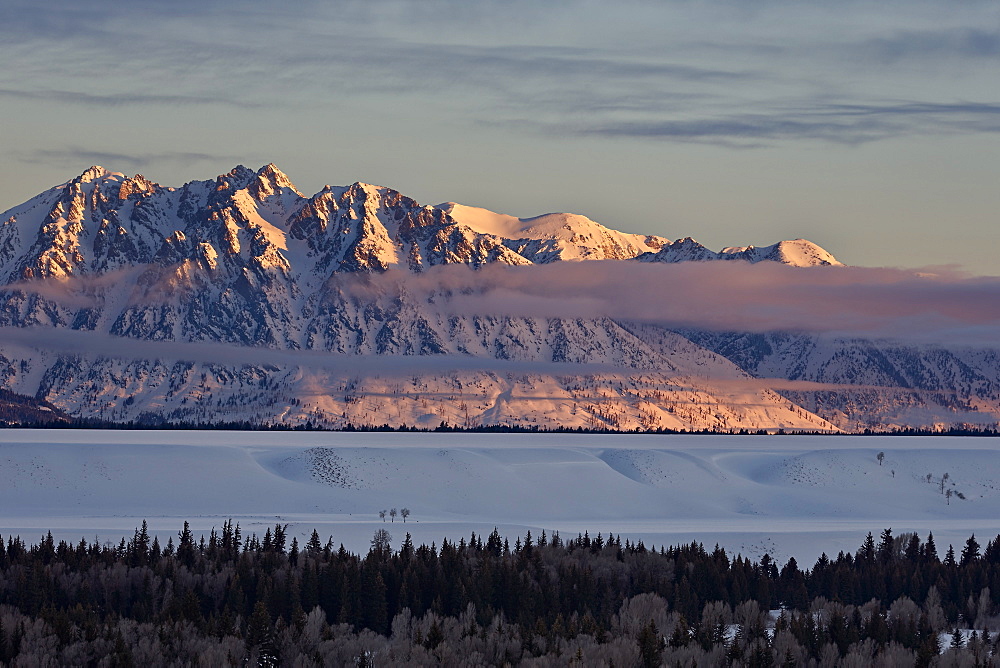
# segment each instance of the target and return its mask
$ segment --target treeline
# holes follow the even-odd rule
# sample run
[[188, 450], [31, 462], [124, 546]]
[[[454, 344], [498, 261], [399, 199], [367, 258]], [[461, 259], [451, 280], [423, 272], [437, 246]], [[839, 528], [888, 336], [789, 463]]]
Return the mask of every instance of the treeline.
[[61, 412], [51, 416], [12, 409], [6, 413], [0, 402], [0, 428], [89, 429], [124, 430], [265, 431], [351, 432], [368, 433], [496, 433], [529, 434], [545, 433], [649, 435], [717, 435], [752, 436], [787, 435], [834, 436], [965, 436], [1000, 437], [1000, 431], [994, 427], [972, 425], [966, 426], [954, 426], [941, 430], [910, 428], [897, 428], [890, 430], [873, 430], [869, 428], [859, 432], [843, 432], [835, 433], [827, 431], [747, 429], [714, 430], [706, 429], [695, 430], [661, 428], [624, 430], [575, 426], [544, 427], [537, 425], [503, 425], [457, 426], [444, 421], [432, 428], [403, 425], [357, 425], [349, 423], [334, 428], [311, 420], [293, 425], [245, 420], [204, 422], [172, 421], [153, 415], [147, 415], [132, 421], [115, 422], [94, 418], [71, 417]]
[[[197, 539], [187, 525], [164, 546], [143, 527], [117, 544], [55, 542], [50, 534], [31, 547], [15, 536], [0, 542], [0, 663], [7, 665], [163, 665], [397, 665], [741, 665], [929, 665], [946, 660], [956, 665], [1000, 665], [994, 615], [1000, 607], [1000, 535], [982, 548], [973, 535], [957, 554], [950, 546], [941, 561], [931, 535], [924, 542], [915, 534], [870, 536], [857, 552], [821, 557], [811, 568], [801, 569], [793, 558], [781, 566], [767, 556], [756, 562], [696, 543], [657, 550], [613, 536], [527, 536], [510, 544], [497, 533], [415, 547], [408, 534], [396, 551], [384, 529], [376, 533], [367, 556], [353, 554], [315, 533], [303, 546], [280, 525], [247, 539], [232, 521]], [[957, 627], [977, 629], [971, 638]], [[777, 618], [767, 612], [783, 607]]]
[[9, 426], [24, 424], [29, 424], [41, 427], [48, 427], [54, 424], [69, 422], [71, 418], [49, 402], [29, 396], [16, 393], [6, 389], [0, 388], [0, 425]]

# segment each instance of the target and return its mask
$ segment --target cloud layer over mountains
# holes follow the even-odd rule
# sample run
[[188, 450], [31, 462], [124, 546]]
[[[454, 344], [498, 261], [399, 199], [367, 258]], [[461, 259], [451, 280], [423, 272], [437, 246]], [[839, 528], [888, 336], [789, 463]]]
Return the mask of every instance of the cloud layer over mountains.
[[672, 327], [729, 331], [791, 331], [894, 339], [918, 343], [991, 345], [1000, 340], [1000, 277], [971, 277], [948, 269], [921, 271], [887, 268], [835, 267], [791, 267], [777, 263], [707, 262], [656, 264], [610, 261], [600, 261], [515, 267], [491, 265], [475, 271], [462, 266], [437, 267], [417, 276], [392, 271], [382, 275], [337, 276], [344, 289], [358, 296], [393, 295], [402, 290], [432, 301], [445, 313], [577, 318], [607, 317], [656, 323]]
[[[1000, 277], [972, 276], [943, 267], [923, 271], [892, 268], [834, 267], [794, 267], [772, 262], [689, 262], [665, 264], [612, 261], [587, 261], [528, 266], [488, 265], [476, 270], [460, 265], [435, 266], [419, 274], [394, 269], [383, 273], [336, 274], [329, 280], [349, 297], [383, 303], [401, 296], [429, 304], [445, 315], [498, 315], [518, 317], [609, 318], [653, 323], [670, 327], [718, 331], [767, 332], [781, 331], [896, 340], [900, 342], [994, 347], [1000, 339]], [[134, 282], [142, 267], [102, 275], [22, 282], [3, 288], [39, 295], [69, 307], [93, 306], [96, 293], [121, 281]]]

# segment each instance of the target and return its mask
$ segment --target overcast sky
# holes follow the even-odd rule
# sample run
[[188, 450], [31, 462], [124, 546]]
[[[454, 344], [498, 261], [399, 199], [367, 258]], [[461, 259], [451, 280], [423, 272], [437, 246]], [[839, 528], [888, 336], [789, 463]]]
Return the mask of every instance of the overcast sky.
[[696, 239], [715, 249], [805, 236], [847, 263], [871, 266], [953, 265], [976, 274], [1000, 275], [996, 254], [1000, 188], [1000, 2], [673, 1], [646, 2], [406, 0], [272, 2], [200, 0], [141, 2], [5, 0], [0, 8], [0, 211], [97, 164], [171, 185], [213, 177], [240, 162], [254, 168], [273, 160], [308, 195], [330, 184], [362, 181], [391, 186], [429, 205], [451, 200], [525, 217], [553, 211], [579, 212], [617, 230]]

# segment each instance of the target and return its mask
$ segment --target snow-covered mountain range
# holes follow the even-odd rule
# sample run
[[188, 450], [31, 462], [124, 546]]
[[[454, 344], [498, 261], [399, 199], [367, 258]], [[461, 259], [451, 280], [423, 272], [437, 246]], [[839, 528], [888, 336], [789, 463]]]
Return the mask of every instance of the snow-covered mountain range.
[[[840, 266], [831, 253], [801, 238], [764, 247], [731, 247], [715, 253], [695, 241], [617, 232], [579, 215], [561, 213], [521, 219], [454, 203], [426, 207], [390, 188], [357, 183], [304, 196], [274, 164], [255, 171], [241, 166], [217, 178], [173, 188], [96, 167], [0, 215], [0, 387], [41, 398], [72, 414], [116, 420], [235, 420], [435, 426], [497, 424], [631, 428], [852, 430], [869, 426], [993, 423], [1000, 414], [1000, 366], [988, 350], [959, 352], [808, 335], [682, 332], [661, 325], [606, 317], [578, 318], [525, 314], [458, 313], [438, 307], [454, 293], [448, 286], [416, 289], [416, 279], [449, 264], [476, 268], [590, 261], [661, 263], [704, 261], [774, 262], [797, 267]], [[758, 381], [758, 377], [835, 384], [825, 391]]]

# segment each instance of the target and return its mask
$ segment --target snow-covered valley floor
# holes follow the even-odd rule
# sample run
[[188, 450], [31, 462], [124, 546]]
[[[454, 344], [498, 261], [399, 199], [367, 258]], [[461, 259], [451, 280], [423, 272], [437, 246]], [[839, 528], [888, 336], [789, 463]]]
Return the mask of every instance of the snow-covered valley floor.
[[[856, 551], [867, 533], [918, 531], [923, 539], [931, 530], [942, 553], [951, 542], [959, 548], [973, 531], [982, 543], [1000, 533], [1000, 440], [984, 438], [898, 437], [532, 435], [178, 431], [16, 430], [0, 430], [0, 535], [17, 534], [34, 543], [49, 529], [57, 539], [118, 541], [145, 520], [164, 543], [188, 519], [197, 536], [234, 518], [247, 536], [280, 522], [303, 544], [314, 529], [355, 551], [366, 552], [374, 530], [388, 528], [396, 548], [408, 531], [418, 545], [498, 530], [514, 541], [519, 534], [559, 531], [563, 537], [610, 532], [651, 545], [702, 542], [756, 558], [768, 553], [782, 563], [792, 556], [809, 566], [821, 552]], [[401, 517], [380, 519], [379, 510], [406, 507], [412, 512], [404, 525]]]

